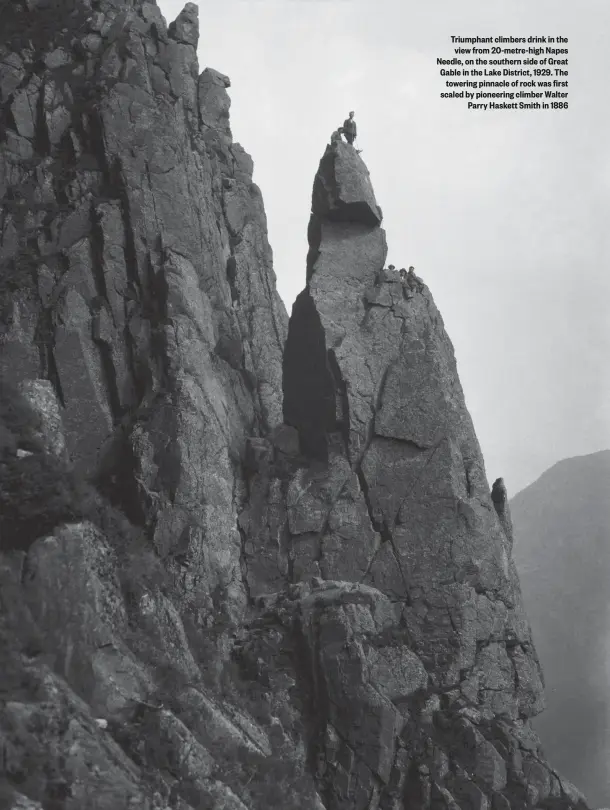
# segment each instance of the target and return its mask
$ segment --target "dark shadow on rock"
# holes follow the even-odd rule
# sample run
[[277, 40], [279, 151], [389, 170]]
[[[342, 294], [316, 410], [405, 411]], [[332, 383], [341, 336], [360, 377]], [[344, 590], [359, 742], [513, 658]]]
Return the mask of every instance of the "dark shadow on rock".
[[328, 364], [325, 340], [319, 317], [308, 291], [304, 290], [297, 298], [293, 307], [283, 362], [284, 419], [287, 424], [297, 428], [300, 440], [301, 452], [308, 457], [325, 460], [328, 456], [326, 435], [335, 426], [335, 395], [332, 374]]

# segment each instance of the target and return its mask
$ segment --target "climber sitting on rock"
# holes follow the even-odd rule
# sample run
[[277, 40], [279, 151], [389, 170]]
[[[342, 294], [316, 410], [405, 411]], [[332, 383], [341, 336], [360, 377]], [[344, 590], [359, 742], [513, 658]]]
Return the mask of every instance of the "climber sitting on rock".
[[352, 146], [357, 135], [357, 127], [356, 123], [354, 119], [354, 111], [349, 111], [349, 117], [344, 121], [343, 128], [343, 133], [347, 141]]
[[403, 293], [408, 300], [413, 299], [413, 292], [423, 292], [424, 287], [424, 283], [419, 277], [415, 275], [414, 267], [410, 266], [408, 271], [403, 267], [398, 271], [403, 287]]
[[333, 144], [339, 142], [343, 142], [341, 137], [344, 132], [344, 131], [343, 127], [340, 127], [332, 133], [330, 140], [331, 144]]
[[424, 288], [424, 284], [421, 278], [420, 278], [414, 273], [415, 268], [412, 266], [410, 266], [407, 275], [407, 283], [410, 288], [418, 292], [422, 292]]

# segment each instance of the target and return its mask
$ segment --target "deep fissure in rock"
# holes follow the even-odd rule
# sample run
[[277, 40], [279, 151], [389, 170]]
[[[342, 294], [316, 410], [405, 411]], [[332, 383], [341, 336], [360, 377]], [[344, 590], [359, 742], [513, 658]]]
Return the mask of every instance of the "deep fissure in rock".
[[301, 451], [306, 457], [328, 461], [328, 445], [327, 434], [334, 430], [336, 425], [336, 406], [334, 381], [328, 362], [324, 332], [316, 309], [307, 289], [297, 297], [294, 305], [283, 360], [284, 421], [299, 431]]

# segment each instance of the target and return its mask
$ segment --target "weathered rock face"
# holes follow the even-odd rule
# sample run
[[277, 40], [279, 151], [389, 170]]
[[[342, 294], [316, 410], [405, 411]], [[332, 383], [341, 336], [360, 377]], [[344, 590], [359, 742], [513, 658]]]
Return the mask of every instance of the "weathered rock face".
[[[154, 2], [106, 0], [31, 1], [0, 4], [0, 373], [20, 387], [43, 421], [43, 441], [32, 457], [21, 458], [23, 434], [6, 429], [3, 502], [13, 521], [2, 520], [2, 550], [22, 545], [28, 557], [3, 562], [4, 588], [2, 691], [16, 700], [2, 715], [3, 768], [17, 791], [48, 807], [152, 807], [153, 796], [169, 798], [173, 783], [189, 782], [194, 806], [243, 807], [208, 771], [180, 758], [190, 747], [187, 733], [161, 717], [159, 753], [140, 750], [134, 711], [155, 711], [162, 670], [168, 683], [188, 682], [203, 691], [201, 668], [216, 676], [227, 656], [229, 632], [238, 624], [248, 599], [241, 574], [241, 540], [237, 518], [247, 492], [243, 468], [246, 437], [266, 433], [281, 420], [281, 360], [288, 320], [276, 290], [261, 193], [252, 180], [252, 160], [230, 135], [228, 79], [210, 68], [199, 75], [197, 63], [197, 7], [190, 2], [169, 29]], [[105, 536], [84, 519], [28, 546], [35, 528], [23, 513], [40, 497], [39, 533], [44, 536], [55, 521], [99, 516], [88, 494], [80, 504], [75, 481], [63, 482], [61, 464], [69, 457], [79, 477], [98, 478], [106, 494], [141, 527], [137, 552], [118, 521]], [[243, 730], [231, 723], [224, 751], [247, 747]], [[202, 698], [219, 726], [228, 723], [216, 696]], [[113, 740], [92, 721], [91, 712], [121, 726]], [[152, 785], [141, 769], [168, 769], [173, 776]], [[202, 645], [188, 641], [210, 625]], [[175, 688], [173, 710], [179, 712], [181, 688]], [[174, 765], [160, 764], [173, 748]]]
[[168, 28], [154, 3], [141, 0], [26, 0], [3, 7], [0, 37], [0, 372], [17, 387], [0, 395], [0, 799], [7, 807], [256, 810], [277, 807], [306, 810], [436, 808], [587, 808], [577, 791], [547, 767], [528, 719], [542, 708], [541, 677], [511, 558], [510, 516], [491, 497], [476, 437], [464, 403], [450, 342], [424, 282], [385, 271], [385, 234], [366, 167], [353, 149], [341, 143], [327, 149], [315, 180], [306, 285], [289, 322], [277, 295], [260, 191], [252, 182], [252, 161], [231, 136], [226, 75], [196, 67], [197, 9], [190, 3]]
[[351, 149], [341, 141], [333, 144], [326, 150], [314, 181], [312, 205], [312, 213], [316, 220], [327, 218], [333, 221], [342, 221], [361, 222], [368, 225], [379, 225], [382, 218], [381, 210], [377, 205], [368, 170], [355, 149]]
[[4, 135], [0, 153], [1, 236], [3, 332], [0, 365], [14, 379], [48, 378], [62, 407], [65, 436], [71, 457], [84, 473], [97, 470], [104, 450], [104, 471], [130, 512], [146, 521], [160, 556], [185, 555], [190, 565], [181, 593], [210, 611], [213, 591], [228, 591], [238, 614], [245, 602], [239, 567], [240, 540], [235, 521], [240, 496], [236, 489], [245, 437], [266, 430], [281, 420], [281, 355], [286, 327], [285, 311], [276, 291], [260, 191], [252, 182], [252, 160], [233, 140], [228, 124], [227, 78], [213, 70], [197, 72], [197, 7], [190, 2], [168, 30], [154, 2], [15, 3], [3, 9], [1, 110]]
[[[383, 269], [386, 254], [384, 232], [368, 213], [377, 209], [364, 165], [349, 146], [339, 143], [326, 149], [314, 187], [307, 286], [295, 303], [284, 358], [284, 410], [286, 422], [298, 429], [302, 454], [317, 460], [318, 473], [302, 465], [287, 484], [286, 515], [289, 565], [295, 578], [321, 577], [318, 588], [301, 601], [301, 627], [309, 651], [319, 719], [318, 750], [323, 762], [324, 795], [329, 808], [426, 806], [430, 804], [519, 806], [557, 800], [564, 796], [557, 776], [545, 765], [528, 719], [543, 709], [542, 680], [511, 557], [512, 533], [508, 508], [496, 489], [492, 501], [481, 454], [458, 379], [452, 347], [429, 292], [421, 280]], [[352, 172], [350, 206], [341, 204], [346, 196], [343, 173], [347, 164]]]

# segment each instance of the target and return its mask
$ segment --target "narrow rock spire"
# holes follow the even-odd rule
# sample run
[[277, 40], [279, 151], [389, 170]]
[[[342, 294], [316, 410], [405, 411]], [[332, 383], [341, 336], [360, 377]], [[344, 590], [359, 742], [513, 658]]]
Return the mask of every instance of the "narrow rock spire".
[[[499, 484], [491, 495], [478, 442], [459, 381], [452, 345], [426, 284], [413, 273], [385, 270], [386, 240], [366, 166], [350, 146], [336, 142], [324, 153], [314, 183], [306, 283], [293, 308], [284, 358], [284, 417], [298, 432], [306, 464], [289, 482], [286, 502], [292, 575], [312, 589], [301, 600], [302, 630], [309, 650], [321, 732], [317, 747], [323, 760], [346, 762], [339, 773], [327, 769], [323, 781], [331, 810], [368, 805], [363, 797], [380, 796], [395, 808], [468, 807], [520, 808], [526, 805], [522, 785], [537, 792], [535, 802], [557, 799], [557, 807], [574, 807], [581, 800], [546, 764], [528, 720], [544, 707], [542, 677], [520, 593]], [[348, 798], [341, 785], [355, 784]], [[349, 613], [352, 600], [361, 612]]]

